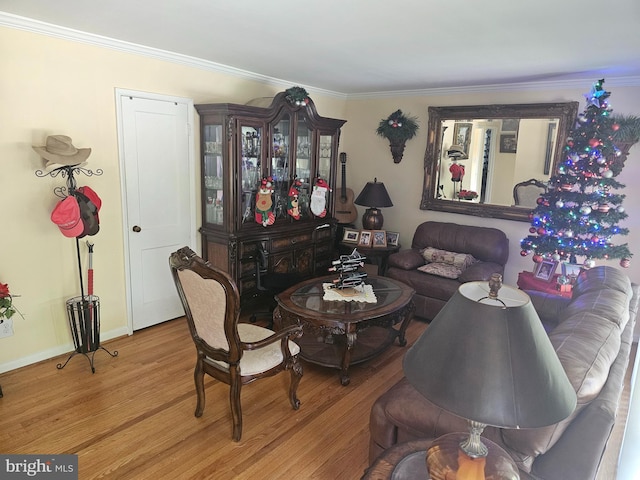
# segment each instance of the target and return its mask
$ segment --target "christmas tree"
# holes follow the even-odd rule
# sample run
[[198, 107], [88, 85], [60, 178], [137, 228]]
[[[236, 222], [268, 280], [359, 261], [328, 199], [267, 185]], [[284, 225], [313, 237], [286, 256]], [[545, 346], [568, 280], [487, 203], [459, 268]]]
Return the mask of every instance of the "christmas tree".
[[620, 227], [618, 223], [627, 217], [622, 202], [625, 196], [612, 191], [625, 187], [614, 178], [621, 172], [624, 165], [620, 150], [613, 142], [613, 136], [619, 127], [612, 117], [608, 99], [611, 94], [603, 89], [604, 78], [595, 83], [589, 93], [585, 95], [587, 102], [584, 112], [579, 115], [563, 150], [560, 163], [549, 181], [548, 191], [537, 199], [537, 206], [530, 215], [531, 225], [528, 236], [521, 241], [521, 255], [525, 256], [534, 251], [534, 262], [540, 262], [544, 257], [576, 263], [576, 257], [584, 257], [585, 266], [592, 266], [595, 259], [608, 259], [619, 258], [621, 266], [628, 266], [631, 253], [626, 244], [614, 245], [610, 239], [615, 235], [628, 235], [628, 229]]

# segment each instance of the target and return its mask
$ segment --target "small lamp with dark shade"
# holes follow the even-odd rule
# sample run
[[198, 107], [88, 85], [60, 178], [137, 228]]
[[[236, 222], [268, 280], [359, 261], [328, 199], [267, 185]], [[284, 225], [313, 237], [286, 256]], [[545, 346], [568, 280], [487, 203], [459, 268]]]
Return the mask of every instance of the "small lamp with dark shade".
[[391, 207], [394, 206], [383, 183], [378, 181], [376, 177], [373, 182], [368, 182], [355, 200], [355, 204], [368, 207], [363, 216], [362, 221], [363, 228], [369, 230], [378, 230], [382, 228], [384, 219], [382, 214], [379, 208], [384, 207]]
[[433, 404], [468, 421], [469, 433], [453, 433], [437, 438], [427, 452], [427, 465], [432, 479], [443, 478], [443, 470], [457, 472], [456, 480], [519, 479], [518, 469], [509, 455], [497, 445], [480, 437], [485, 425], [506, 428], [536, 428], [554, 424], [568, 417], [576, 407], [576, 394], [527, 294], [515, 288], [502, 285], [502, 275], [494, 274], [489, 282], [471, 282], [463, 283], [404, 357], [403, 369], [408, 381]]

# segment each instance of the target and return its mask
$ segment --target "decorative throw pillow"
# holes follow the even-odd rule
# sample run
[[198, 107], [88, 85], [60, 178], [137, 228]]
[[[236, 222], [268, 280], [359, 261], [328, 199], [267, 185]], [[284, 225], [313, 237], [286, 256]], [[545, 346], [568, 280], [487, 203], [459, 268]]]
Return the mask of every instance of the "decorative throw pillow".
[[459, 277], [462, 272], [462, 270], [457, 267], [453, 265], [443, 263], [439, 263], [429, 263], [418, 268], [419, 271], [446, 278], [455, 279]]
[[423, 257], [427, 263], [442, 263], [455, 266], [462, 271], [472, 264], [478, 261], [470, 254], [459, 253], [436, 249], [431, 247], [426, 247], [422, 252]]

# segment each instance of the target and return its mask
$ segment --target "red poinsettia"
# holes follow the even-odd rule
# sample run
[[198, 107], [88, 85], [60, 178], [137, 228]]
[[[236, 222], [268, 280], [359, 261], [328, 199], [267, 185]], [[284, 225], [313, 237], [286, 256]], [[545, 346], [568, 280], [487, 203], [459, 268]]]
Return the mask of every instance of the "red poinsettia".
[[7, 284], [0, 283], [0, 322], [6, 319], [10, 319], [16, 312], [21, 316], [23, 316], [19, 311], [13, 304], [13, 297], [10, 292], [9, 288]]
[[476, 198], [478, 197], [478, 193], [477, 192], [463, 189], [458, 193], [458, 198], [467, 200], [471, 200]]

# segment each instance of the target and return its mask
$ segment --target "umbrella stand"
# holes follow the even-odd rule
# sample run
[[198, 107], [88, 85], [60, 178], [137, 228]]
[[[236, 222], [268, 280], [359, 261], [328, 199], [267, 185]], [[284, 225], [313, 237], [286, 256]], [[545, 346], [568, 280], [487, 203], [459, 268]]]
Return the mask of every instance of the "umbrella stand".
[[[96, 351], [103, 350], [113, 357], [118, 355], [117, 351], [111, 352], [100, 345], [100, 308], [99, 297], [93, 295], [93, 267], [92, 263], [93, 245], [87, 241], [87, 245], [89, 249], [88, 295], [85, 295], [79, 239], [75, 237], [81, 296], [66, 300], [66, 305], [70, 329], [75, 349], [64, 363], [57, 364], [58, 369], [63, 369], [73, 357], [78, 354], [84, 355], [89, 361], [92, 373], [95, 373], [94, 358]], [[66, 179], [66, 187], [56, 187], [53, 192], [59, 197], [63, 198], [69, 195], [74, 195], [76, 191], [76, 182], [73, 174], [83, 173], [89, 176], [102, 175], [102, 170], [93, 171], [76, 165], [72, 166], [63, 166], [46, 173], [40, 170], [36, 171], [36, 176], [41, 177], [49, 176], [54, 177], [60, 175]]]

